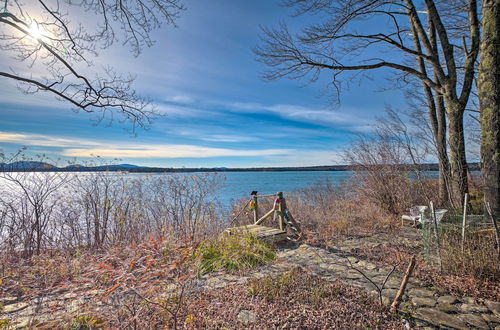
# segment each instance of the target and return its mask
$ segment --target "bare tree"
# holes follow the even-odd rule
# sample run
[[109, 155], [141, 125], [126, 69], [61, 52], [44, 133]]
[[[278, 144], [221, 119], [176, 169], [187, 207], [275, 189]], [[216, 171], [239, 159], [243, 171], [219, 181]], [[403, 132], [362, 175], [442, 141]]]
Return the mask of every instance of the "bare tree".
[[[25, 256], [30, 256], [35, 253], [39, 254], [42, 248], [53, 243], [50, 235], [54, 211], [60, 202], [60, 193], [63, 188], [69, 181], [69, 175], [66, 173], [52, 172], [0, 172], [0, 182], [3, 186], [0, 198], [0, 212], [10, 219], [7, 239], [17, 243], [17, 245], [22, 247], [22, 251]], [[15, 243], [11, 245], [15, 247]]]
[[[154, 43], [149, 34], [164, 23], [172, 25], [183, 7], [178, 0], [0, 0], [0, 50], [12, 59], [17, 68], [4, 62], [4, 68], [0, 70], [0, 76], [17, 81], [25, 93], [50, 92], [59, 99], [68, 102], [76, 109], [99, 114], [99, 118], [117, 118], [132, 121], [133, 125], [146, 126], [156, 114], [148, 99], [143, 98], [132, 89], [133, 76], [119, 74], [109, 67], [104, 69], [101, 73], [91, 74], [92, 59], [98, 55], [99, 49], [108, 48], [120, 39], [124, 45], [130, 46], [133, 53], [137, 56], [145, 46], [149, 47]], [[18, 63], [22, 63], [24, 68], [18, 68]]]
[[[359, 191], [367, 200], [371, 200], [390, 213], [398, 214], [406, 210], [413, 205], [425, 203], [432, 199], [433, 188], [421, 171], [419, 166], [425, 163], [429, 156], [428, 141], [424, 140], [419, 126], [413, 124], [409, 117], [402, 117], [398, 111], [388, 108], [384, 116], [377, 118], [373, 134], [360, 134], [357, 139], [346, 148], [343, 154], [344, 161], [353, 166], [357, 175], [362, 177], [363, 184], [359, 186]], [[414, 166], [401, 166], [401, 164], [410, 164]], [[410, 176], [416, 179], [410, 181]]]
[[[331, 72], [331, 83], [337, 92], [342, 87], [339, 75], [343, 73], [356, 73], [377, 69], [386, 68], [398, 73], [401, 80], [411, 76], [419, 80], [435, 93], [438, 101], [442, 98], [446, 107], [449, 135], [452, 202], [459, 206], [464, 193], [468, 191], [463, 121], [464, 112], [468, 102], [474, 80], [475, 66], [479, 50], [480, 35], [479, 30], [478, 5], [476, 0], [445, 1], [381, 0], [289, 0], [284, 3], [297, 9], [296, 15], [315, 15], [325, 19], [321, 23], [310, 25], [294, 36], [283, 23], [276, 29], [263, 28], [263, 44], [255, 51], [260, 60], [271, 68], [264, 77], [271, 79], [286, 77], [295, 79], [308, 77], [310, 81], [316, 81], [322, 71]], [[434, 120], [437, 124], [442, 119], [442, 115]], [[438, 105], [435, 112], [436, 112], [443, 107]]]

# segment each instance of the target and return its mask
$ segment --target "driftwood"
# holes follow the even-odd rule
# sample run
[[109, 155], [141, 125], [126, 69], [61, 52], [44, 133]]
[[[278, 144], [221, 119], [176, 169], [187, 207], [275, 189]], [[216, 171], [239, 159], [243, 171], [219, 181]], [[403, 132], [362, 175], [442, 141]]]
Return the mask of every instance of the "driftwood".
[[390, 307], [390, 312], [395, 312], [397, 309], [401, 301], [401, 299], [405, 291], [408, 282], [415, 267], [416, 262], [416, 258], [414, 254], [410, 261], [410, 263], [405, 274], [403, 278], [399, 289]]

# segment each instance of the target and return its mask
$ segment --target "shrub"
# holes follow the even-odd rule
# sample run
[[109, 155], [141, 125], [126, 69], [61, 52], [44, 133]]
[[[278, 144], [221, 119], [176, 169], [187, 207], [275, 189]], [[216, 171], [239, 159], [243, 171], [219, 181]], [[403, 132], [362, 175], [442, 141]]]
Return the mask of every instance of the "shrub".
[[343, 184], [335, 186], [329, 182], [323, 182], [315, 185], [310, 188], [303, 189], [291, 195], [287, 203], [295, 218], [301, 222], [301, 227], [305, 232], [309, 240], [317, 239], [322, 240], [329, 240], [335, 237], [363, 234], [375, 231], [384, 231], [392, 228], [399, 223], [398, 218], [382, 209], [376, 204], [356, 194], [351, 182], [346, 182]]
[[496, 281], [500, 280], [500, 263], [497, 256], [497, 252], [495, 248], [495, 240], [493, 232], [489, 233], [475, 234], [471, 233], [467, 235], [463, 252], [461, 248], [461, 235], [460, 230], [449, 230], [442, 232], [440, 237], [442, 250], [441, 253], [443, 269], [446, 274], [471, 276], [479, 279]]
[[215, 271], [222, 270], [233, 272], [245, 269], [253, 268], [271, 261], [275, 258], [275, 253], [271, 247], [250, 233], [235, 235], [224, 235], [217, 238], [205, 241], [200, 246], [197, 253], [199, 260], [199, 273], [204, 274]]

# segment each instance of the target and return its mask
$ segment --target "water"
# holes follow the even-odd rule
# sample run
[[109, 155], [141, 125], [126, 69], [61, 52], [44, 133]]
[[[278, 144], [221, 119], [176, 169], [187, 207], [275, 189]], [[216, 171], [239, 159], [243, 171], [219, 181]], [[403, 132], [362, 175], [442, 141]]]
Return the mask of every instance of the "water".
[[271, 194], [282, 191], [285, 195], [290, 192], [309, 187], [319, 182], [324, 182], [328, 180], [334, 185], [339, 184], [353, 175], [352, 171], [287, 171], [285, 172], [226, 172], [222, 173], [226, 178], [224, 184], [220, 190], [219, 195], [220, 201], [224, 204], [229, 204], [232, 200], [249, 197], [251, 192], [255, 190], [262, 194]]
[[[353, 175], [353, 171], [285, 171], [281, 172], [221, 172], [218, 174], [225, 178], [222, 185], [217, 192], [218, 200], [226, 207], [233, 205], [233, 201], [243, 198], [249, 198], [252, 191], [257, 191], [261, 194], [273, 194], [280, 191], [286, 194], [301, 189], [309, 187], [317, 183], [328, 181], [334, 185], [340, 184]], [[131, 179], [144, 177], [167, 176], [183, 176], [202, 175], [202, 173], [163, 173], [159, 174], [143, 173], [129, 173], [125, 176]], [[428, 171], [424, 174], [437, 179], [437, 171]], [[111, 172], [106, 175], [123, 175], [116, 172]], [[91, 173], [79, 172], [78, 175], [90, 174]]]

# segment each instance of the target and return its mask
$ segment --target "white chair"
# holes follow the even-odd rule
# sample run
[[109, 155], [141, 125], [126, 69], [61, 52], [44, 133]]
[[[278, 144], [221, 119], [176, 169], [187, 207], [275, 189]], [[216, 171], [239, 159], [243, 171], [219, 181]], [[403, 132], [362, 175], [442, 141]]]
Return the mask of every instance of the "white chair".
[[421, 223], [427, 221], [426, 215], [425, 214], [428, 209], [428, 207], [424, 205], [417, 205], [419, 206], [414, 206], [410, 208], [410, 215], [403, 215], [402, 218], [402, 224], [404, 224], [404, 220], [411, 221], [412, 221], [414, 226], [416, 226], [418, 221], [418, 223]]
[[[404, 220], [412, 221], [414, 226], [417, 226], [417, 223], [423, 224], [432, 222], [432, 215], [428, 207], [424, 205], [415, 206], [410, 209], [410, 215], [402, 215], [402, 222], [404, 225]], [[434, 211], [436, 219], [436, 223], [439, 224], [447, 211], [447, 209], [438, 209]]]

